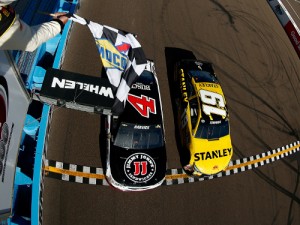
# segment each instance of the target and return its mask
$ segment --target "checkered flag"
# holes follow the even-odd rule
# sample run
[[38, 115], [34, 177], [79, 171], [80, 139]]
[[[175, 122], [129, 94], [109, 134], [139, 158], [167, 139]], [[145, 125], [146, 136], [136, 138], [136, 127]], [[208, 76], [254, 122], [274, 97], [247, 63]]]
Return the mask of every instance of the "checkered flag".
[[113, 87], [115, 97], [115, 101], [111, 111], [115, 115], [119, 115], [123, 112], [129, 91], [131, 86], [144, 70], [147, 62], [146, 58], [140, 44], [133, 34], [104, 25], [99, 24], [85, 19], [74, 14], [69, 18], [73, 21], [88, 26], [95, 40], [100, 56], [103, 65], [109, 80]]

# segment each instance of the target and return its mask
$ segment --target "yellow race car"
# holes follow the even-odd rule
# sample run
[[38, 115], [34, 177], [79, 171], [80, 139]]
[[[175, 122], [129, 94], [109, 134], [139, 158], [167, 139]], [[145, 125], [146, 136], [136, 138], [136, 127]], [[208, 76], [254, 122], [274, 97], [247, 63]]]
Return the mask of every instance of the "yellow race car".
[[216, 174], [226, 169], [233, 155], [233, 151], [230, 134], [229, 116], [223, 91], [215, 74], [211, 63], [197, 60], [182, 60], [177, 63], [174, 71], [175, 75], [174, 78], [177, 89], [177, 93], [175, 99], [178, 127], [180, 138], [182, 148], [189, 150], [189, 162], [183, 166], [187, 173], [195, 176], [210, 175]]

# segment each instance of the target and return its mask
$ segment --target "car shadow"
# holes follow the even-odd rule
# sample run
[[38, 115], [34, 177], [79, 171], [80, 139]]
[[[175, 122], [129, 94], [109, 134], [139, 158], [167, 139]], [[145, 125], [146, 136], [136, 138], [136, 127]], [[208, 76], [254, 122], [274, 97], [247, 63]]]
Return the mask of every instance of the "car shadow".
[[[106, 115], [100, 114], [100, 124], [99, 141], [99, 147], [101, 162], [103, 170], [104, 175], [106, 171], [106, 156], [107, 158], [106, 143], [107, 139], [105, 127], [105, 119]], [[99, 77], [108, 79], [106, 72], [104, 67], [102, 67], [101, 72], [101, 76]]]
[[180, 94], [178, 89], [174, 81], [174, 67], [176, 63], [177, 62], [183, 59], [196, 59], [196, 58], [192, 51], [187, 50], [183, 49], [170, 47], [166, 47], [165, 50], [165, 54], [167, 71], [168, 83], [170, 92], [172, 107], [174, 118], [175, 132], [176, 143], [180, 159], [181, 166], [187, 165], [189, 163], [190, 155], [189, 151], [181, 145], [180, 138], [179, 129], [177, 121], [177, 112], [178, 110], [175, 103], [175, 96], [179, 94]]
[[100, 125], [99, 142], [99, 147], [101, 162], [104, 174], [105, 174], [106, 168], [106, 155], [107, 157], [106, 148], [106, 138], [105, 121], [105, 115], [100, 114]]

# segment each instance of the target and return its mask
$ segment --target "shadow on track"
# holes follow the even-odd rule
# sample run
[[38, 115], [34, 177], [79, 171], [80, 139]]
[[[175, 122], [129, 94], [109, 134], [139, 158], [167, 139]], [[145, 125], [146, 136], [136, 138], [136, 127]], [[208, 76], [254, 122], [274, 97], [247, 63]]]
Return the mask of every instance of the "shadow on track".
[[177, 110], [175, 102], [175, 96], [179, 94], [177, 87], [174, 82], [174, 65], [179, 61], [183, 59], [196, 59], [196, 58], [192, 51], [187, 50], [178, 48], [166, 47], [165, 49], [165, 53], [167, 72], [169, 86], [172, 105], [173, 114], [174, 116], [175, 134], [177, 147], [179, 154], [182, 167], [187, 164], [189, 163], [190, 155], [189, 151], [182, 146], [180, 142], [180, 138], [178, 130], [179, 129], [177, 121], [178, 117], [177, 114]]

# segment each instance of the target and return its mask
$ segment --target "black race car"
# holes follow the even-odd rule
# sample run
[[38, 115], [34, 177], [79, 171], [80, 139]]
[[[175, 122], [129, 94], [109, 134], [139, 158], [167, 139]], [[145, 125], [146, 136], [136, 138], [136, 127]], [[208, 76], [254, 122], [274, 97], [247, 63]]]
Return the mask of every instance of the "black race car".
[[159, 86], [155, 71], [154, 63], [148, 60], [146, 68], [137, 80], [132, 86], [128, 95], [127, 101], [124, 112], [120, 116], [116, 117], [111, 115], [106, 116], [107, 151], [106, 166], [106, 171], [105, 173], [108, 183], [114, 187], [123, 191], [141, 191], [155, 188], [161, 185], [165, 178], [166, 168], [166, 155], [163, 117]]

